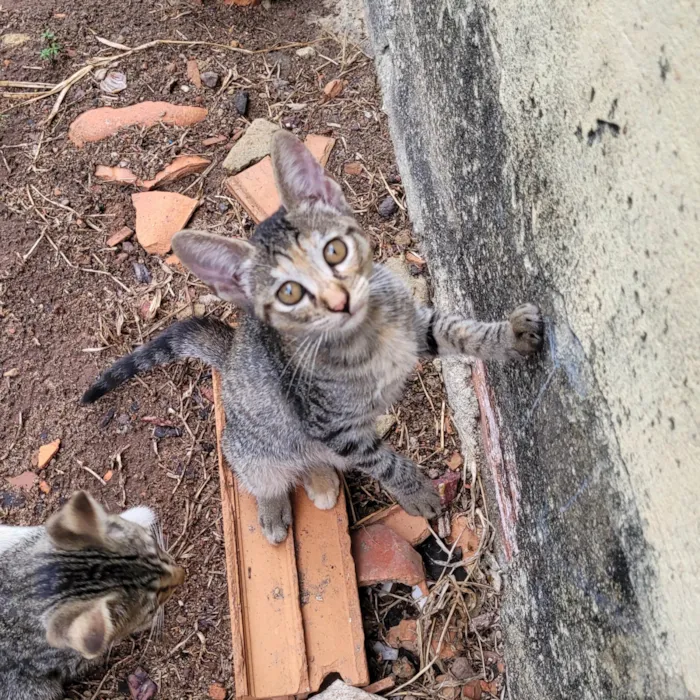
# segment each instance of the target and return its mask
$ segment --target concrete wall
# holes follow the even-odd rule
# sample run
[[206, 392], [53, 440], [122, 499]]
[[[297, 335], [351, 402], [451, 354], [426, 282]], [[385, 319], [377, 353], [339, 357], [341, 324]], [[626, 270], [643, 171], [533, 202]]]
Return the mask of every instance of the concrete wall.
[[[520, 301], [538, 301], [549, 317], [546, 355], [537, 363], [487, 369], [501, 421], [500, 447], [515, 458], [508, 470], [493, 471], [492, 492], [498, 496], [507, 573], [502, 614], [512, 698], [679, 698], [700, 695], [700, 469], [698, 396], [700, 331], [700, 9], [695, 1], [618, 0], [554, 3], [543, 0], [436, 0], [366, 0], [368, 22], [410, 212], [431, 266], [437, 306], [470, 310], [484, 318], [499, 318]], [[464, 386], [459, 365], [448, 365], [448, 387]], [[509, 478], [510, 503], [504, 503], [501, 480]]]

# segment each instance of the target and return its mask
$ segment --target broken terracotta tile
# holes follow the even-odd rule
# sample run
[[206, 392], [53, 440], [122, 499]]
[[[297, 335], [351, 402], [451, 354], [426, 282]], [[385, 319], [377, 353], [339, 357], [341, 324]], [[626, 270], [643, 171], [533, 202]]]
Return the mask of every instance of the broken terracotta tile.
[[227, 136], [221, 135], [217, 135], [203, 140], [202, 143], [203, 146], [210, 146], [219, 144], [224, 143], [229, 140]]
[[461, 453], [455, 451], [447, 461], [446, 459], [446, 464], [450, 470], [455, 471], [459, 470], [463, 464], [463, 459]]
[[186, 71], [188, 79], [196, 88], [201, 88], [202, 84], [200, 73], [197, 61], [195, 59], [191, 59], [187, 61], [187, 66]]
[[213, 700], [226, 700], [226, 691], [224, 687], [219, 683], [214, 683], [209, 686], [208, 693], [209, 697]]
[[182, 267], [182, 264], [180, 260], [176, 255], [172, 254], [165, 258], [164, 263], [171, 267], [175, 267], [177, 266]]
[[259, 118], [254, 120], [241, 137], [233, 146], [222, 165], [224, 169], [236, 174], [245, 168], [258, 162], [270, 154], [271, 136], [282, 127], [263, 119]]
[[390, 676], [381, 680], [366, 686], [361, 689], [370, 694], [377, 694], [392, 689], [395, 685], [395, 681], [393, 677]]
[[123, 242], [127, 240], [133, 236], [133, 232], [129, 227], [125, 226], [120, 229], [111, 235], [106, 242], [107, 247], [114, 247]]
[[417, 620], [402, 620], [399, 624], [390, 628], [387, 634], [386, 639], [387, 644], [393, 648], [402, 648], [414, 654], [419, 654], [417, 630]]
[[39, 470], [44, 469], [59, 450], [61, 442], [59, 438], [50, 443], [43, 445], [39, 448], [38, 455], [37, 466]]
[[143, 192], [132, 195], [132, 201], [136, 210], [136, 236], [142, 247], [149, 253], [164, 255], [171, 249], [171, 240], [175, 233], [184, 228], [198, 204], [198, 200], [177, 193], [167, 192]]
[[36, 474], [31, 471], [26, 471], [15, 477], [8, 478], [7, 482], [12, 486], [26, 490], [30, 490], [33, 486], [37, 478]]
[[97, 164], [95, 172], [95, 178], [104, 182], [111, 182], [119, 184], [137, 184], [140, 180], [130, 169], [119, 167], [111, 167]]
[[105, 482], [109, 482], [113, 477], [113, 470], [109, 470], [103, 475], [103, 479]]
[[300, 584], [301, 606], [311, 691], [317, 692], [328, 673], [335, 672], [352, 685], [363, 685], [370, 681], [364, 648], [364, 635], [355, 574], [355, 567], [351, 554], [351, 545], [345, 499], [342, 487], [336, 506], [328, 511], [321, 511], [310, 501], [303, 488], [298, 488], [293, 499], [295, 545]]
[[[279, 209], [281, 203], [276, 189], [271, 159], [269, 155], [255, 165], [226, 180], [226, 187], [241, 203], [255, 221], [259, 222], [267, 218]], [[313, 135], [309, 135], [305, 142], [307, 146], [317, 160], [325, 167], [335, 142], [333, 138]]]
[[358, 585], [367, 586], [389, 581], [394, 581], [413, 586], [426, 579], [421, 557], [406, 540], [398, 535], [390, 528], [382, 524], [373, 524], [355, 531], [352, 535], [352, 553], [355, 561]]
[[50, 493], [51, 489], [49, 485], [46, 481], [42, 480], [39, 484], [39, 489], [45, 494], [46, 494]]
[[457, 496], [460, 479], [460, 474], [455, 472], [450, 472], [438, 479], [433, 480], [433, 483], [440, 497], [441, 503], [444, 506], [449, 505]]
[[234, 475], [226, 463], [221, 450], [221, 439], [225, 418], [222, 402], [220, 376], [214, 371], [213, 383], [222, 502], [224, 535], [233, 649], [233, 665], [237, 697], [264, 698], [305, 693], [310, 691], [293, 537], [289, 537], [278, 547], [271, 546], [262, 533], [258, 522], [255, 498], [238, 488]]
[[409, 515], [400, 505], [394, 505], [387, 509], [377, 512], [363, 521], [363, 525], [368, 525], [380, 523], [390, 528], [412, 545], [416, 545], [426, 540], [430, 535], [430, 530], [427, 520], [422, 517]]
[[198, 156], [184, 155], [177, 157], [167, 166], [157, 174], [153, 180], [140, 181], [139, 185], [146, 190], [150, 190], [157, 186], [162, 185], [169, 184], [192, 174], [201, 173], [212, 161]]
[[346, 80], [338, 79], [333, 79], [326, 84], [323, 91], [323, 100], [326, 101], [340, 96], [344, 91], [348, 83]]
[[206, 118], [208, 110], [204, 108], [177, 105], [173, 105], [166, 102], [143, 102], [131, 106], [119, 108], [104, 107], [88, 110], [75, 119], [70, 126], [68, 135], [73, 144], [80, 148], [86, 143], [99, 141], [115, 134], [121, 129], [134, 125], [151, 126], [160, 122], [170, 125], [183, 126], [190, 126], [201, 121]]
[[223, 0], [223, 5], [233, 5], [238, 6], [251, 7], [259, 5], [263, 0]]
[[462, 560], [466, 563], [472, 563], [480, 544], [480, 536], [478, 532], [470, 527], [468, 519], [465, 515], [459, 514], [453, 517], [451, 524], [451, 531], [447, 539], [448, 544], [453, 545], [457, 540], [457, 545], [462, 549]]
[[480, 700], [482, 696], [481, 684], [479, 679], [475, 679], [463, 686], [462, 693], [463, 697], [472, 700]]
[[362, 163], [358, 162], [349, 162], [344, 165], [344, 170], [345, 174], [350, 175], [355, 175], [353, 176], [361, 175], [364, 169]]

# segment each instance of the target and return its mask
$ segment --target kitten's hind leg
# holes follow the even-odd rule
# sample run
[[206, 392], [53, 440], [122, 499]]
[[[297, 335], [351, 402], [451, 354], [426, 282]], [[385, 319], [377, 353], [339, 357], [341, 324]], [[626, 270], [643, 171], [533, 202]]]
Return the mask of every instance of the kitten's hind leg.
[[335, 469], [328, 467], [323, 467], [315, 469], [304, 476], [303, 483], [306, 492], [310, 500], [321, 510], [331, 510], [335, 505], [338, 498], [340, 482], [339, 477]]
[[276, 545], [281, 543], [286, 539], [287, 535], [288, 529], [292, 522], [292, 509], [289, 494], [285, 494], [280, 496], [266, 497], [257, 497], [258, 513], [258, 517], [263, 533], [270, 543]]

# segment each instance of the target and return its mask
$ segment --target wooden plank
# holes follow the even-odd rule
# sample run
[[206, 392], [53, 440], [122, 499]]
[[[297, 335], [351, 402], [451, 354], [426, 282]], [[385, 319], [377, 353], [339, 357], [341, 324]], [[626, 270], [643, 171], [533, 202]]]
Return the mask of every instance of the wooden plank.
[[361, 686], [370, 683], [364, 646], [364, 637], [354, 563], [351, 554], [351, 545], [344, 493], [342, 487], [336, 507], [328, 511], [322, 511], [315, 507], [302, 488], [297, 489], [294, 500], [294, 534], [300, 583], [301, 603], [311, 690], [317, 692], [328, 673], [339, 673], [347, 684]]
[[309, 681], [293, 537], [276, 547], [270, 545], [262, 533], [257, 520], [257, 506], [254, 498], [240, 489], [222, 454], [221, 437], [225, 420], [221, 394], [221, 379], [215, 371], [213, 385], [214, 389], [218, 447], [231, 619], [236, 697], [267, 698], [309, 692]]

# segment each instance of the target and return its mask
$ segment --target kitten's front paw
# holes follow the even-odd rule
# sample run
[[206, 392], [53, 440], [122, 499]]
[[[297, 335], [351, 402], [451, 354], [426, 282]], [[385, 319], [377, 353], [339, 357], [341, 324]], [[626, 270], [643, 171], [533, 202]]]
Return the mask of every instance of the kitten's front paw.
[[322, 510], [331, 510], [335, 505], [338, 498], [340, 482], [337, 472], [333, 469], [315, 470], [304, 477], [303, 484], [306, 492], [310, 500], [312, 500], [316, 507]]
[[398, 501], [405, 511], [411, 515], [423, 517], [430, 520], [438, 516], [442, 512], [440, 498], [433, 485], [429, 480], [424, 479], [421, 484], [419, 490], [415, 493], [408, 495], [397, 496]]
[[513, 335], [511, 350], [521, 356], [527, 356], [536, 353], [541, 349], [543, 341], [544, 323], [539, 308], [532, 304], [523, 304], [515, 309], [508, 317]]
[[258, 499], [258, 519], [264, 535], [271, 544], [276, 545], [281, 543], [286, 539], [288, 528], [292, 522], [292, 513], [291, 504], [288, 495], [271, 499]]

